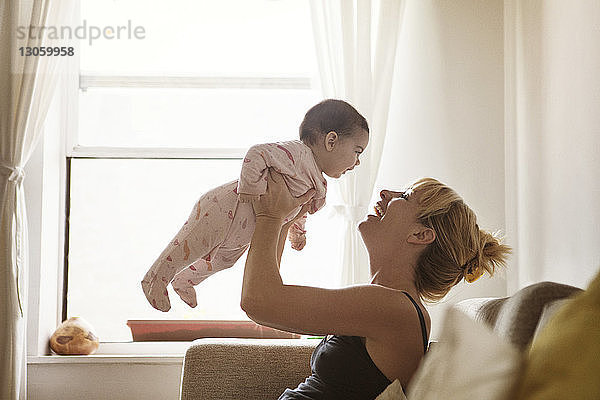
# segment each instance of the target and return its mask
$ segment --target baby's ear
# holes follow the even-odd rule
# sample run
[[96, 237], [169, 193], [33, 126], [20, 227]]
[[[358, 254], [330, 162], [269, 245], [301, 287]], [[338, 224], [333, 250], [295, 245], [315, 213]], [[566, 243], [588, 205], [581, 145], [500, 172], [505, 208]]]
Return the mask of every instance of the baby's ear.
[[324, 142], [325, 147], [327, 151], [329, 151], [333, 150], [339, 139], [338, 134], [334, 131], [330, 131], [325, 135]]

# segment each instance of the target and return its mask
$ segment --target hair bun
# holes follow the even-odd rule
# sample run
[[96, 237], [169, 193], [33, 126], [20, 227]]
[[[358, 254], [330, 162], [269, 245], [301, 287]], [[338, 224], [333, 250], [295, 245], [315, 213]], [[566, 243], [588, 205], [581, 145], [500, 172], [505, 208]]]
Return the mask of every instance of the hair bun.
[[501, 243], [502, 238], [498, 232], [492, 233], [479, 229], [479, 249], [477, 257], [477, 269], [480, 277], [486, 270], [490, 275], [494, 274], [496, 268], [501, 265], [505, 265], [509, 254], [511, 253], [511, 247]]

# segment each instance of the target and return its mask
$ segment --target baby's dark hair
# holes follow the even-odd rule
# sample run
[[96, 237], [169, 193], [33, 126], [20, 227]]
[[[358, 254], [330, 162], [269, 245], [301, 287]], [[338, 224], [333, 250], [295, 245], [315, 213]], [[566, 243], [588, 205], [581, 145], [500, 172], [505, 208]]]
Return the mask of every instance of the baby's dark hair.
[[358, 128], [369, 132], [368, 124], [365, 118], [351, 105], [343, 100], [331, 99], [325, 99], [308, 110], [299, 128], [300, 138], [304, 143], [314, 145], [321, 136], [334, 131], [341, 137], [346, 136], [350, 136], [355, 133]]

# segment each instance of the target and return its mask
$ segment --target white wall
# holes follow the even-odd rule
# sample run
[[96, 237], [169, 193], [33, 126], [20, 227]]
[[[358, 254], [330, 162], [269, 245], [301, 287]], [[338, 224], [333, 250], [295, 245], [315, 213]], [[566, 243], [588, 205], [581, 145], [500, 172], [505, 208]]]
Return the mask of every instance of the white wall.
[[[477, 1], [468, 0], [446, 1], [419, 0], [407, 1], [399, 46], [395, 81], [393, 87], [390, 119], [377, 187], [399, 188], [418, 177], [432, 176], [453, 187], [477, 213], [481, 228], [496, 230], [505, 228], [504, 209], [504, 141], [503, 0]], [[491, 279], [482, 278], [474, 285], [457, 285], [442, 304], [428, 307], [433, 320], [432, 336], [436, 337], [442, 311], [447, 304], [469, 297], [506, 295], [506, 284], [504, 278], [498, 276]]]
[[177, 400], [179, 396], [179, 389], [183, 362], [181, 358], [177, 359], [157, 360], [149, 357], [126, 360], [115, 358], [98, 359], [94, 358], [88, 361], [84, 358], [80, 357], [66, 362], [33, 362], [28, 364], [28, 383], [27, 392], [28, 400], [108, 400], [131, 400], [135, 399], [154, 400]]
[[600, 268], [600, 17], [600, 2], [591, 0], [578, 0], [566, 2], [558, 0], [507, 1], [507, 37], [512, 38], [507, 47], [507, 64], [513, 67], [507, 77], [508, 90], [507, 103], [507, 137], [509, 141], [508, 166], [512, 171], [508, 176], [510, 211], [509, 228], [518, 251], [515, 259], [516, 269], [509, 282], [511, 291], [537, 281], [548, 280], [585, 287]]

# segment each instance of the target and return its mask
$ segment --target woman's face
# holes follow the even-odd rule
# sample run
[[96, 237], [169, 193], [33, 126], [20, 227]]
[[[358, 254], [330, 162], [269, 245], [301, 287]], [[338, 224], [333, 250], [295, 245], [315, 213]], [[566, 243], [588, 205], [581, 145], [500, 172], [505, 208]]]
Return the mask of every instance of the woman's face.
[[358, 227], [365, 244], [370, 251], [383, 247], [388, 248], [385, 244], [396, 246], [400, 243], [404, 243], [406, 238], [420, 225], [417, 219], [419, 210], [418, 205], [418, 195], [411, 190], [405, 191], [398, 191], [384, 190], [380, 192], [381, 200], [377, 202], [374, 208], [374, 214], [367, 215], [367, 219], [361, 222]]

